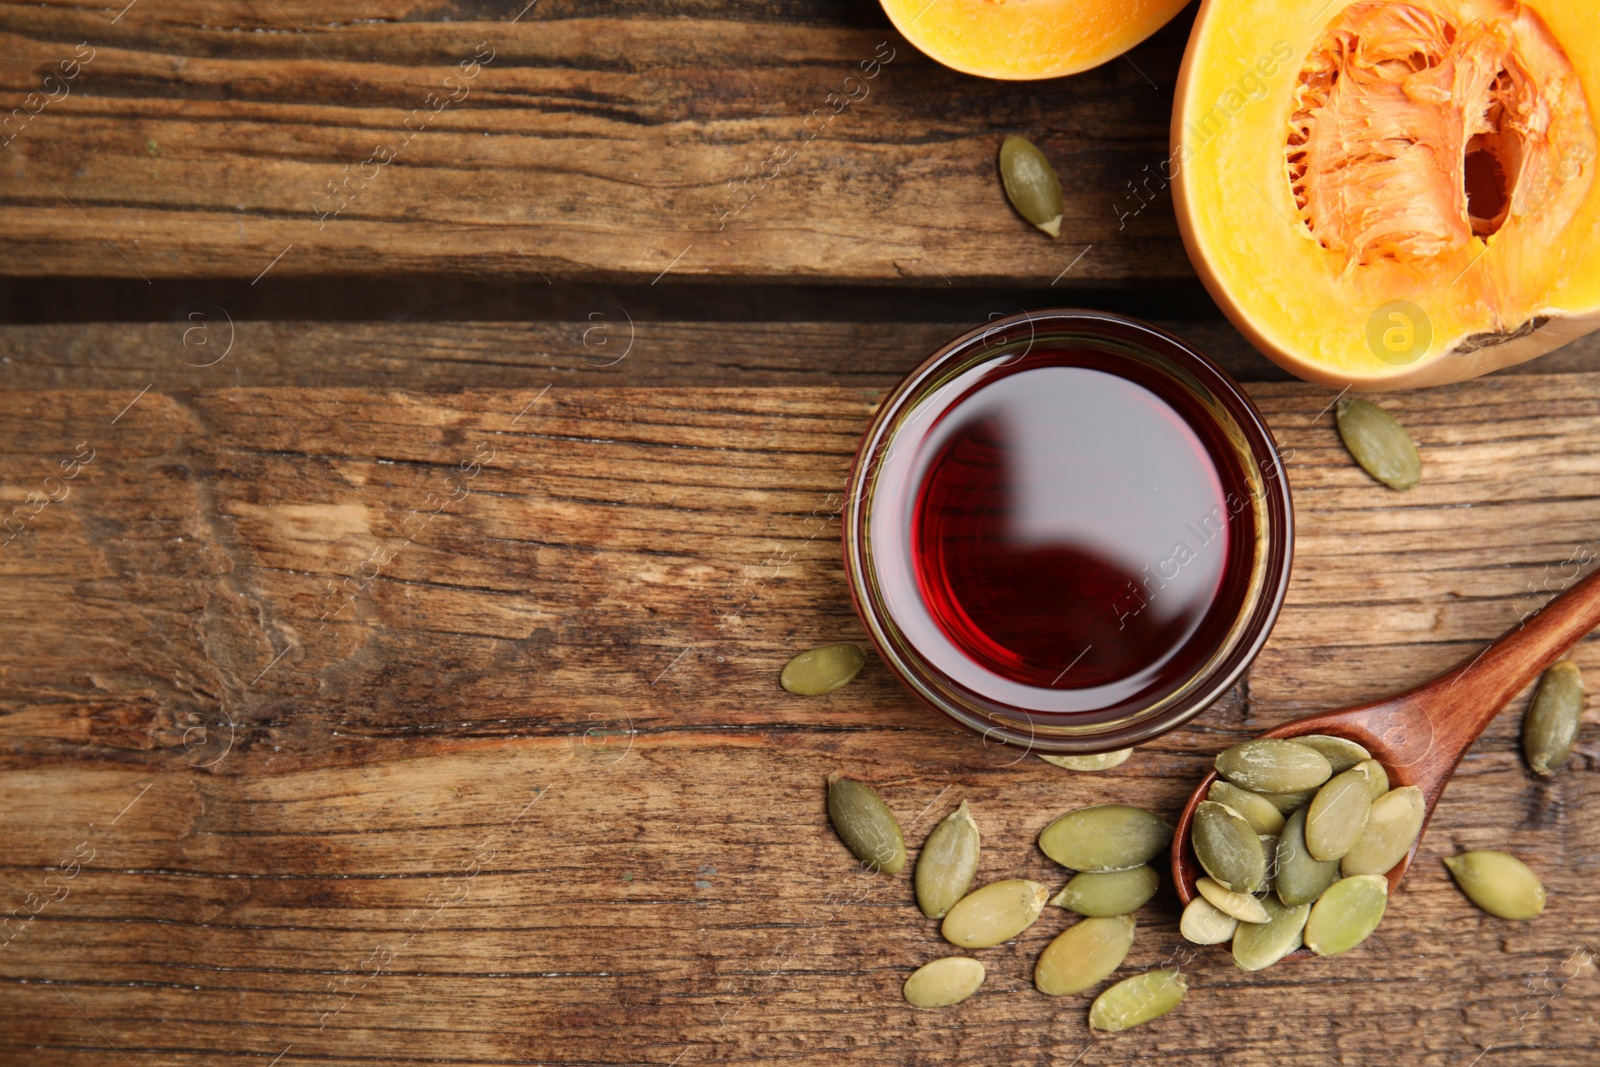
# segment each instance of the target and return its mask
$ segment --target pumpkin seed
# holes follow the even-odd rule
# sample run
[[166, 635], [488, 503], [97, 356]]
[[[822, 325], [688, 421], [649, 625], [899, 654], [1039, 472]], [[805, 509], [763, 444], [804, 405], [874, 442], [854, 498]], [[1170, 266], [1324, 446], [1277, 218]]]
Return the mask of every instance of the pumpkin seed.
[[1425, 814], [1425, 801], [1420, 788], [1409, 786], [1392, 790], [1373, 802], [1367, 826], [1360, 839], [1341, 859], [1340, 870], [1346, 876], [1362, 874], [1386, 874], [1409, 853], [1421, 830]]
[[1317, 792], [1317, 787], [1286, 793], [1263, 793], [1259, 794], [1276, 808], [1280, 813], [1286, 817], [1308, 804]]
[[1459, 887], [1481, 909], [1498, 917], [1515, 920], [1532, 919], [1543, 911], [1546, 899], [1545, 891], [1537, 875], [1518, 859], [1505, 853], [1493, 850], [1474, 850], [1443, 860]]
[[1267, 797], [1240, 788], [1224, 780], [1217, 780], [1208, 788], [1207, 799], [1228, 806], [1244, 817], [1258, 834], [1278, 834], [1283, 828], [1286, 816]]
[[1279, 839], [1277, 835], [1260, 835], [1258, 839], [1262, 847], [1266, 863], [1266, 876], [1259, 892], [1269, 892], [1275, 890], [1277, 870], [1276, 853]]
[[1276, 855], [1275, 893], [1283, 904], [1291, 907], [1314, 902], [1339, 878], [1339, 863], [1335, 861], [1317, 861], [1307, 849], [1304, 837], [1306, 809], [1301, 809], [1290, 816], [1279, 839]]
[[1524, 717], [1522, 738], [1525, 758], [1536, 774], [1549, 776], [1566, 761], [1575, 743], [1583, 710], [1584, 696], [1581, 675], [1576, 665], [1569, 661], [1561, 661], [1545, 672]]
[[1337, 881], [1311, 906], [1304, 933], [1305, 944], [1317, 955], [1335, 955], [1351, 949], [1366, 939], [1376, 928], [1385, 913], [1389, 883], [1381, 875], [1358, 875]]
[[1323, 754], [1328, 760], [1334, 774], [1339, 774], [1361, 762], [1370, 759], [1370, 752], [1360, 744], [1346, 739], [1329, 735], [1313, 734], [1294, 737], [1295, 742], [1315, 749]]
[[1093, 1028], [1110, 1032], [1120, 1032], [1156, 1019], [1177, 1007], [1187, 991], [1187, 979], [1179, 970], [1151, 970], [1123, 980], [1103, 992], [1091, 1006], [1089, 1021]]
[[1365, 399], [1341, 398], [1336, 405], [1336, 417], [1340, 436], [1353, 457], [1368, 474], [1394, 490], [1407, 490], [1420, 483], [1421, 461], [1415, 443], [1407, 431], [1388, 411]]
[[1037, 960], [1034, 976], [1036, 989], [1050, 996], [1070, 995], [1089, 989], [1113, 973], [1126, 957], [1134, 941], [1135, 921], [1131, 915], [1088, 918], [1070, 927], [1051, 941]]
[[857, 858], [871, 869], [893, 874], [902, 870], [906, 860], [906, 851], [900, 827], [893, 813], [873, 789], [861, 781], [833, 773], [828, 779], [828, 807], [829, 819], [839, 837]]
[[980, 853], [980, 835], [966, 800], [962, 800], [957, 810], [944, 818], [929, 835], [918, 858], [914, 879], [916, 897], [920, 908], [928, 918], [941, 919], [953, 904], [967, 894], [975, 877]]
[[1360, 764], [1336, 776], [1320, 789], [1307, 810], [1304, 833], [1307, 848], [1313, 858], [1322, 861], [1340, 860], [1359, 840], [1369, 819], [1372, 800], [1369, 790], [1370, 777], [1365, 764]]
[[1257, 738], [1230, 747], [1217, 756], [1215, 766], [1219, 774], [1233, 784], [1252, 791], [1264, 793], [1285, 793], [1320, 787], [1333, 773], [1326, 757], [1316, 750], [1289, 740], [1273, 738]]
[[1041, 754], [1040, 758], [1058, 767], [1081, 772], [1101, 771], [1116, 767], [1126, 761], [1134, 750], [1132, 747], [1111, 752], [1086, 755], [1053, 755]]
[[1196, 896], [1184, 909], [1180, 922], [1180, 932], [1189, 942], [1205, 945], [1219, 944], [1231, 939], [1240, 924], [1238, 919], [1223, 912], [1202, 896]]
[[1374, 800], [1388, 792], [1391, 788], [1386, 770], [1381, 763], [1375, 760], [1366, 760], [1357, 766], [1365, 767], [1369, 775], [1369, 796]]
[[986, 970], [978, 960], [964, 957], [945, 957], [930, 962], [917, 969], [904, 983], [903, 994], [907, 1002], [918, 1008], [929, 1009], [950, 1006], [962, 1001], [976, 992], [986, 978]]
[[1172, 827], [1159, 817], [1143, 809], [1126, 805], [1109, 804], [1079, 809], [1055, 820], [1040, 834], [1039, 845], [1048, 857], [1064, 867], [1078, 871], [1106, 871], [1127, 869], [1148, 863], [1161, 853], [1171, 841]]
[[1152, 867], [1145, 865], [1127, 870], [1106, 872], [1084, 872], [1074, 875], [1050, 903], [1089, 917], [1110, 917], [1128, 914], [1143, 906], [1154, 896], [1159, 885], [1159, 875]]
[[1274, 964], [1302, 945], [1303, 932], [1311, 909], [1311, 905], [1286, 906], [1270, 895], [1261, 900], [1270, 920], [1262, 924], [1240, 924], [1232, 939], [1232, 952], [1235, 964], [1244, 971], [1258, 971]]
[[942, 934], [951, 943], [968, 948], [984, 948], [1000, 944], [1026, 930], [1039, 916], [1049, 894], [1044, 885], [1029, 880], [1013, 879], [991, 883], [967, 895], [950, 908], [943, 920]]
[[822, 695], [843, 686], [855, 678], [866, 662], [866, 657], [862, 650], [853, 644], [841, 643], [819, 647], [793, 657], [784, 667], [780, 679], [782, 687], [790, 693], [806, 696]]
[[1245, 923], [1265, 923], [1270, 918], [1259, 899], [1252, 895], [1226, 889], [1211, 879], [1203, 877], [1196, 880], [1196, 888], [1202, 897], [1223, 913]]
[[1210, 877], [1224, 888], [1253, 894], [1261, 887], [1266, 875], [1266, 858], [1257, 832], [1242, 815], [1230, 807], [1209, 800], [1199, 803], [1192, 824], [1192, 844], [1202, 866]]
[[1030, 141], [1018, 135], [1008, 135], [1003, 141], [999, 156], [999, 165], [1005, 191], [1013, 207], [1027, 220], [1052, 237], [1059, 237], [1063, 210], [1063, 197], [1058, 177], [1043, 153]]

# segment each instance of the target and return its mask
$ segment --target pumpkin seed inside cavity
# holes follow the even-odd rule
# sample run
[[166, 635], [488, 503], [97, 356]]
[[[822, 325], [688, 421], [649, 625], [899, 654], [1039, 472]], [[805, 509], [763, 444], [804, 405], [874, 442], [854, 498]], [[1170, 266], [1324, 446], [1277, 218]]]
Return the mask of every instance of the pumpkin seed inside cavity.
[[871, 869], [893, 874], [903, 869], [906, 859], [904, 840], [897, 819], [872, 787], [852, 778], [833, 773], [828, 779], [828, 811], [830, 821], [841, 840], [860, 861]]
[[1008, 135], [1003, 141], [999, 155], [999, 166], [1005, 192], [1013, 207], [1028, 221], [1052, 237], [1059, 237], [1063, 210], [1063, 198], [1058, 176], [1042, 152], [1030, 141], [1018, 135]]
[[783, 669], [780, 680], [782, 687], [790, 693], [805, 696], [823, 695], [848, 683], [855, 678], [866, 662], [865, 652], [853, 644], [839, 643], [820, 647], [801, 653], [790, 660]]
[[978, 865], [980, 853], [980, 835], [966, 800], [962, 800], [957, 810], [944, 818], [929, 835], [918, 858], [914, 879], [916, 896], [919, 907], [928, 918], [939, 919], [970, 890]]
[[1346, 876], [1361, 874], [1386, 874], [1407, 855], [1420, 833], [1425, 814], [1425, 801], [1420, 788], [1409, 786], [1392, 790], [1373, 802], [1367, 826], [1360, 839], [1341, 859], [1340, 870]]
[[1372, 800], [1369, 790], [1370, 776], [1365, 764], [1359, 764], [1334, 777], [1320, 789], [1308, 808], [1304, 832], [1307, 849], [1313, 858], [1322, 861], [1340, 860], [1359, 840], [1369, 820]]
[[985, 967], [977, 960], [965, 957], [946, 957], [929, 962], [918, 969], [904, 982], [903, 995], [907, 1002], [918, 1008], [929, 1009], [949, 1006], [960, 1002], [975, 993], [986, 978]]
[[967, 895], [950, 908], [944, 918], [941, 930], [944, 937], [952, 943], [965, 948], [985, 948], [1000, 944], [1026, 930], [1039, 916], [1049, 894], [1045, 885], [1028, 880], [1012, 879], [991, 883]]
[[1235, 810], [1249, 822], [1257, 833], [1275, 835], [1281, 832], [1285, 822], [1285, 815], [1267, 797], [1238, 787], [1226, 781], [1218, 779], [1208, 788], [1207, 800], [1223, 804]]
[[1130, 757], [1134, 750], [1132, 747], [1115, 751], [1088, 755], [1057, 755], [1041, 754], [1040, 758], [1056, 766], [1073, 771], [1088, 772], [1107, 770], [1120, 765]]
[[1111, 917], [1129, 914], [1146, 904], [1155, 894], [1159, 885], [1159, 876], [1152, 866], [1145, 865], [1127, 870], [1106, 872], [1084, 872], [1074, 875], [1065, 886], [1049, 903], [1089, 917]]
[[1152, 1021], [1177, 1007], [1187, 991], [1187, 978], [1178, 970], [1151, 970], [1123, 980], [1103, 992], [1091, 1006], [1089, 1021], [1093, 1028], [1110, 1032], [1119, 1032]]
[[1316, 750], [1289, 740], [1273, 738], [1257, 738], [1230, 747], [1216, 757], [1215, 766], [1219, 774], [1231, 783], [1254, 792], [1274, 794], [1287, 793], [1319, 787], [1329, 779], [1333, 771], [1326, 757]]
[[1395, 417], [1386, 410], [1367, 400], [1345, 397], [1336, 403], [1336, 418], [1340, 436], [1352, 456], [1367, 473], [1393, 490], [1406, 490], [1418, 485], [1421, 475], [1421, 459], [1413, 439]]
[[1313, 734], [1294, 737], [1295, 742], [1315, 749], [1323, 754], [1328, 760], [1334, 774], [1342, 773], [1359, 763], [1371, 758], [1369, 751], [1358, 743], [1331, 735]]
[[1311, 910], [1311, 905], [1286, 906], [1270, 895], [1261, 900], [1270, 918], [1266, 924], [1240, 924], [1232, 939], [1232, 953], [1236, 965], [1246, 971], [1258, 971], [1270, 966], [1301, 946], [1304, 928]]
[[1545, 890], [1536, 874], [1521, 861], [1505, 853], [1493, 850], [1474, 850], [1443, 860], [1458, 886], [1481, 909], [1497, 917], [1514, 920], [1531, 919], [1542, 913], [1546, 900]]
[[1134, 943], [1135, 921], [1130, 914], [1112, 917], [1091, 917], [1077, 923], [1053, 939], [1041, 954], [1036, 964], [1034, 976], [1036, 988], [1044, 994], [1055, 996], [1075, 994], [1091, 988], [1110, 975], [1123, 961]]
[[1584, 693], [1581, 675], [1576, 665], [1570, 661], [1560, 661], [1545, 672], [1524, 717], [1522, 739], [1524, 755], [1531, 769], [1538, 775], [1549, 776], [1566, 761], [1576, 741], [1584, 703]]
[[1223, 912], [1202, 896], [1196, 896], [1184, 909], [1180, 922], [1180, 932], [1189, 942], [1205, 945], [1219, 944], [1231, 939], [1240, 925], [1239, 919]]
[[1255, 896], [1226, 889], [1207, 876], [1196, 880], [1196, 888], [1200, 895], [1220, 911], [1242, 922], [1251, 923], [1265, 923], [1270, 917], [1261, 903]]
[[1306, 809], [1302, 808], [1291, 815], [1279, 839], [1276, 856], [1275, 892], [1281, 902], [1291, 907], [1314, 902], [1340, 877], [1339, 861], [1317, 861], [1306, 847], [1304, 836]]
[[1123, 870], [1148, 863], [1161, 853], [1171, 841], [1172, 827], [1150, 811], [1126, 805], [1109, 804], [1079, 809], [1053, 821], [1040, 835], [1039, 844], [1044, 853], [1061, 866], [1077, 871], [1102, 871]]
[[1262, 886], [1266, 876], [1266, 857], [1256, 830], [1240, 813], [1226, 805], [1208, 800], [1197, 805], [1192, 824], [1192, 843], [1197, 856], [1208, 875], [1225, 889], [1254, 893]]
[[1376, 929], [1386, 910], [1388, 886], [1387, 880], [1379, 875], [1359, 875], [1338, 880], [1311, 907], [1304, 931], [1305, 945], [1318, 955], [1335, 955], [1349, 950], [1362, 942]]

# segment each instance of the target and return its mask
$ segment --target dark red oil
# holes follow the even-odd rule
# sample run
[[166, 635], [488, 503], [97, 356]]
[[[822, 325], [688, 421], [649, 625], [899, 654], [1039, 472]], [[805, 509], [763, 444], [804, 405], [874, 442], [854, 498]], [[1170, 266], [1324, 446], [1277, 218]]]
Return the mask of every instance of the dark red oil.
[[[1253, 517], [1238, 455], [1193, 395], [1161, 370], [1091, 351], [1036, 351], [1018, 361], [977, 368], [940, 390], [928, 410], [900, 428], [913, 439], [897, 441], [880, 475], [880, 487], [899, 485], [900, 505], [875, 509], [873, 538], [888, 599], [908, 637], [945, 675], [999, 700], [1016, 694], [1015, 686], [1058, 691], [1057, 710], [1090, 709], [1176, 687], [1221, 647], [1248, 586], [1255, 548]], [[897, 543], [908, 558], [897, 565], [881, 566]], [[913, 580], [914, 591], [894, 584]]]

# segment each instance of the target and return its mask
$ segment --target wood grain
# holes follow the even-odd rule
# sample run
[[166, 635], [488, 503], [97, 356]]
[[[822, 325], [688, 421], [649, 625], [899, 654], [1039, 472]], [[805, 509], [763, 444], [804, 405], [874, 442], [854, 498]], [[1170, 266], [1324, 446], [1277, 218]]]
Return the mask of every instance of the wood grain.
[[[745, 0], [679, 0], [643, 7], [569, 0], [339, 3], [140, 2], [123, 9], [0, 2], [0, 114], [13, 116], [0, 141], [0, 273], [157, 279], [430, 274], [511, 275], [535, 282], [693, 280], [1008, 285], [1116, 279], [1193, 279], [1157, 168], [1165, 158], [1171, 99], [1189, 15], [1118, 61], [1072, 79], [1022, 84], [990, 83], [946, 70], [911, 49], [875, 5], [829, 0], [775, 5]], [[1068, 193], [1062, 239], [1047, 240], [1008, 208], [995, 171], [999, 140], [1010, 131], [1032, 136], [1056, 163]]]
[[[1536, 782], [1516, 752], [1521, 696], [1468, 755], [1382, 928], [1351, 955], [1241, 975], [1222, 953], [1183, 946], [1170, 893], [1145, 910], [1130, 968], [1179, 961], [1193, 986], [1179, 1013], [1127, 1035], [1090, 1035], [1084, 996], [1051, 1001], [1031, 990], [1031, 961], [1067, 920], [1054, 910], [1016, 942], [980, 954], [991, 974], [981, 994], [954, 1012], [915, 1013], [898, 999], [905, 974], [946, 948], [912, 904], [908, 881], [857, 872], [824, 820], [822, 777], [843, 767], [876, 783], [917, 840], [960, 797], [970, 798], [985, 835], [981, 877], [1062, 878], [1032, 841], [1051, 816], [1081, 804], [1123, 800], [1173, 815], [1215, 751], [1287, 718], [1400, 690], [1467, 654], [1585, 569], [1600, 543], [1600, 374], [1502, 376], [1386, 401], [1417, 435], [1426, 460], [1424, 484], [1401, 497], [1368, 480], [1343, 454], [1319, 388], [1270, 382], [1251, 387], [1289, 456], [1300, 526], [1295, 574], [1282, 620], [1246, 683], [1204, 716], [1105, 775], [1070, 775], [1016, 750], [987, 747], [918, 706], [874, 660], [856, 683], [822, 700], [791, 699], [774, 682], [789, 653], [827, 640], [864, 640], [847, 598], [830, 511], [878, 388], [796, 380], [760, 387], [544, 384], [448, 392], [287, 384], [306, 331], [261, 331], [256, 380], [187, 378], [150, 389], [109, 362], [81, 373], [112, 388], [52, 388], [33, 371], [0, 411], [0, 494], [15, 508], [33, 491], [56, 494], [0, 552], [0, 811], [6, 813], [0, 903], [17, 910], [0, 953], [0, 1060], [45, 1064], [471, 1064], [920, 1063], [1333, 1065], [1590, 1064], [1599, 1039], [1596, 710], [1567, 769]], [[1436, 860], [1465, 847], [1517, 848], [1546, 880], [1551, 906], [1536, 923], [1506, 924], [1468, 906]], [[1574, 654], [1585, 671], [1600, 672], [1600, 644], [1590, 638]]]

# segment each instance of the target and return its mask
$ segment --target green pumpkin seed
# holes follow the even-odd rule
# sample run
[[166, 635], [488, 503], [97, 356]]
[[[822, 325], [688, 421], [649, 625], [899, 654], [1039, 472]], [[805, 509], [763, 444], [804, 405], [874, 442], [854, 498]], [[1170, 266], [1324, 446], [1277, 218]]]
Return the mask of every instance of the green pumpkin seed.
[[1358, 743], [1342, 738], [1329, 735], [1312, 734], [1292, 738], [1297, 743], [1311, 747], [1322, 753], [1328, 760], [1334, 774], [1342, 773], [1361, 762], [1370, 759], [1370, 752]]
[[1339, 863], [1335, 861], [1324, 862], [1316, 860], [1307, 849], [1304, 837], [1306, 809], [1301, 809], [1290, 816], [1279, 839], [1276, 856], [1275, 893], [1283, 904], [1293, 907], [1314, 902], [1340, 877]]
[[1315, 787], [1309, 789], [1286, 793], [1263, 793], [1259, 794], [1276, 808], [1280, 813], [1286, 817], [1310, 803], [1317, 791]]
[[893, 813], [873, 789], [860, 781], [837, 774], [828, 777], [828, 810], [830, 821], [839, 837], [857, 858], [871, 869], [893, 874], [902, 870], [906, 860], [906, 851], [900, 827]]
[[1202, 897], [1223, 913], [1245, 923], [1265, 923], [1270, 917], [1257, 897], [1249, 894], [1228, 890], [1209, 878], [1203, 877], [1196, 880], [1196, 888]]
[[1202, 866], [1210, 877], [1224, 888], [1253, 894], [1262, 886], [1266, 876], [1266, 858], [1257, 832], [1241, 814], [1226, 805], [1204, 800], [1196, 809], [1192, 825], [1192, 844]]
[[1561, 661], [1545, 672], [1524, 717], [1522, 738], [1525, 757], [1536, 775], [1549, 776], [1566, 761], [1576, 741], [1584, 702], [1584, 693], [1580, 671], [1571, 661]]
[[1029, 880], [1013, 879], [991, 883], [965, 896], [948, 910], [941, 928], [943, 936], [952, 943], [965, 948], [983, 948], [1000, 944], [1023, 932], [1038, 918], [1049, 895], [1046, 886]]
[[930, 962], [917, 969], [904, 983], [903, 994], [907, 1002], [918, 1008], [929, 1009], [950, 1006], [962, 1001], [977, 991], [986, 977], [985, 969], [979, 961], [964, 957], [944, 957]]
[[1423, 794], [1418, 787], [1410, 786], [1392, 790], [1373, 802], [1367, 826], [1360, 839], [1341, 859], [1340, 870], [1346, 876], [1365, 874], [1386, 874], [1408, 854], [1420, 833], [1426, 812]]
[[1301, 946], [1303, 932], [1311, 909], [1311, 905], [1286, 906], [1270, 895], [1261, 900], [1269, 916], [1269, 921], [1262, 924], [1241, 924], [1232, 938], [1232, 952], [1235, 964], [1244, 971], [1258, 971], [1270, 966]]
[[1374, 800], [1388, 792], [1390, 788], [1389, 778], [1385, 769], [1377, 760], [1366, 760], [1357, 766], [1365, 768], [1369, 776], [1369, 796]]
[[970, 813], [967, 801], [963, 800], [957, 809], [940, 822], [929, 835], [918, 858], [914, 879], [916, 897], [920, 908], [928, 918], [941, 919], [952, 905], [968, 893], [976, 873], [980, 852], [980, 837], [978, 828]]
[[1080, 809], [1056, 819], [1040, 834], [1039, 845], [1048, 857], [1064, 867], [1078, 871], [1106, 871], [1127, 869], [1149, 863], [1165, 849], [1171, 840], [1172, 827], [1160, 818], [1144, 809], [1120, 804], [1109, 804]]
[[1236, 811], [1246, 819], [1258, 834], [1276, 835], [1282, 830], [1286, 815], [1264, 796], [1239, 788], [1224, 780], [1216, 780], [1208, 789], [1207, 800], [1223, 804]]
[[999, 165], [1005, 191], [1013, 207], [1027, 220], [1052, 237], [1059, 237], [1063, 210], [1063, 197], [1058, 177], [1043, 153], [1031, 142], [1019, 135], [1009, 135], [1003, 141], [999, 156]]
[[1339, 954], [1361, 944], [1376, 928], [1384, 914], [1387, 902], [1388, 881], [1380, 875], [1359, 875], [1339, 880], [1326, 890], [1311, 908], [1305, 925], [1304, 942], [1314, 953], [1325, 956]]
[[1129, 758], [1134, 749], [1127, 748], [1116, 751], [1087, 755], [1051, 755], [1041, 754], [1040, 758], [1056, 766], [1073, 771], [1090, 772], [1106, 770], [1120, 765]]
[[1346, 397], [1339, 400], [1336, 406], [1336, 417], [1340, 436], [1353, 457], [1368, 474], [1394, 490], [1406, 490], [1418, 485], [1421, 475], [1421, 460], [1413, 439], [1400, 423], [1389, 412], [1367, 400]]
[[1292, 792], [1320, 787], [1333, 773], [1326, 757], [1316, 750], [1289, 740], [1270, 738], [1256, 738], [1231, 747], [1217, 756], [1215, 766], [1219, 774], [1233, 784], [1255, 792], [1276, 794]]
[[1135, 921], [1131, 915], [1087, 918], [1061, 933], [1042, 952], [1036, 964], [1034, 978], [1036, 988], [1045, 995], [1058, 996], [1079, 993], [1092, 987], [1113, 973], [1126, 957], [1134, 941]]
[[1240, 924], [1238, 919], [1223, 912], [1202, 896], [1196, 896], [1184, 909], [1180, 922], [1180, 932], [1189, 942], [1205, 945], [1219, 944], [1231, 939]]
[[780, 679], [782, 687], [790, 693], [806, 696], [821, 695], [832, 691], [852, 681], [865, 664], [866, 658], [862, 650], [853, 644], [843, 643], [819, 647], [793, 657], [784, 667]]
[[1276, 853], [1279, 839], [1277, 835], [1260, 835], [1259, 840], [1263, 850], [1266, 863], [1266, 876], [1258, 893], [1275, 891], [1277, 870]]
[[1491, 850], [1474, 850], [1443, 860], [1459, 887], [1482, 910], [1499, 917], [1514, 920], [1530, 919], [1542, 913], [1546, 900], [1545, 890], [1536, 874], [1518, 859], [1502, 852]]
[[1176, 1008], [1187, 992], [1187, 978], [1178, 970], [1152, 970], [1126, 979], [1110, 987], [1097, 998], [1091, 1007], [1089, 1021], [1093, 1028], [1110, 1032], [1120, 1032], [1151, 1021]]
[[1336, 776], [1320, 789], [1307, 810], [1304, 833], [1307, 848], [1313, 858], [1320, 861], [1340, 860], [1359, 840], [1369, 819], [1372, 800], [1369, 790], [1370, 777], [1365, 764], [1359, 764], [1349, 770]]
[[1159, 885], [1159, 875], [1152, 867], [1146, 865], [1126, 870], [1106, 872], [1085, 872], [1074, 875], [1050, 903], [1089, 917], [1110, 917], [1128, 914], [1143, 906], [1154, 896]]

